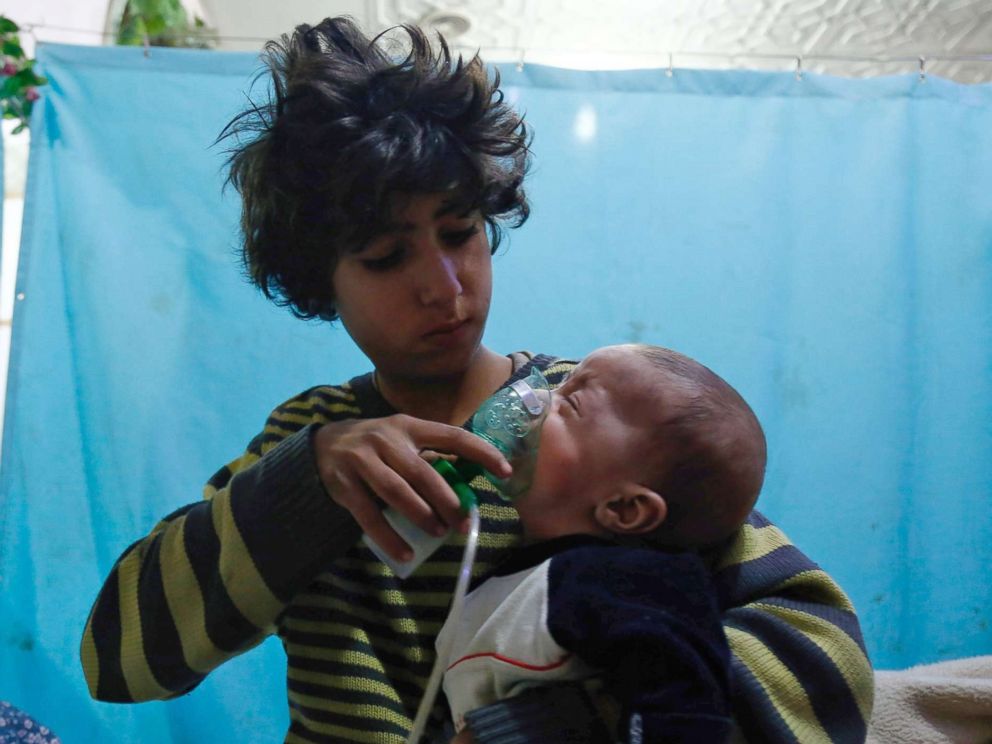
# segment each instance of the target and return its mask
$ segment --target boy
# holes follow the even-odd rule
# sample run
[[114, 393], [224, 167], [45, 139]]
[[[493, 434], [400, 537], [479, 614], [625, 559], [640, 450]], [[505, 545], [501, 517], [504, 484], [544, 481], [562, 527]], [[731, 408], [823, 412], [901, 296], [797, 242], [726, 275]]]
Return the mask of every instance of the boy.
[[[337, 384], [319, 384], [278, 405], [245, 449], [210, 477], [200, 500], [191, 496], [121, 553], [96, 600], [81, 641], [81, 663], [94, 698], [125, 703], [176, 698], [198, 686], [212, 670], [277, 633], [287, 655], [288, 742], [395, 744], [404, 740], [434, 660], [433, 639], [454, 587], [460, 549], [443, 545], [426, 568], [401, 582], [359, 540], [365, 533], [397, 560], [409, 549], [381, 514], [383, 505], [393, 507], [425, 531], [441, 533], [464, 522], [452, 490], [419, 454], [429, 449], [475, 461], [494, 474], [509, 475], [509, 466], [497, 450], [461, 427], [493, 392], [539, 368], [554, 387], [573, 364], [548, 354], [500, 353], [482, 343], [493, 292], [492, 261], [503, 227], [520, 226], [530, 211], [523, 185], [530, 157], [530, 130], [505, 99], [497, 75], [477, 57], [462, 59], [415, 27], [403, 27], [409, 53], [398, 58], [388, 36], [370, 38], [348, 18], [330, 18], [269, 43], [264, 56], [272, 93], [269, 100], [250, 104], [225, 130], [231, 144], [230, 181], [242, 197], [243, 257], [247, 274], [265, 295], [301, 318], [337, 320], [371, 363], [368, 373]], [[745, 527], [713, 557], [723, 616], [734, 649], [734, 719], [749, 740], [786, 743], [813, 730], [834, 741], [862, 741], [873, 687], [856, 617], [843, 591], [756, 511]], [[472, 727], [476, 742], [555, 742], [568, 741], [588, 701], [558, 685], [489, 706], [501, 719], [490, 728]], [[494, 565], [515, 549], [520, 535], [516, 515], [491, 489], [481, 488], [481, 563]]]
[[715, 596], [702, 560], [692, 551], [724, 541], [741, 526], [757, 498], [763, 479], [767, 451], [762, 429], [747, 403], [724, 381], [702, 365], [678, 353], [657, 347], [626, 345], [599, 349], [586, 358], [558, 390], [542, 431], [533, 485], [515, 501], [527, 544], [468, 595], [462, 616], [446, 623], [436, 644], [439, 649], [455, 634], [443, 685], [458, 729], [471, 725], [472, 711], [532, 687], [602, 674], [607, 691], [621, 703], [620, 726], [625, 741], [688, 742], [725, 740], [731, 731], [730, 658]]

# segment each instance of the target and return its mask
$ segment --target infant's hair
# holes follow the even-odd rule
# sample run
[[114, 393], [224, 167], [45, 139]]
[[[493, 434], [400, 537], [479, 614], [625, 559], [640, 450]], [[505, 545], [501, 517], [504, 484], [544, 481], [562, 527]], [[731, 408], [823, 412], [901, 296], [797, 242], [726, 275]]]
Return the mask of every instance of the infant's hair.
[[665, 453], [651, 487], [665, 498], [668, 509], [666, 519], [648, 539], [651, 543], [667, 547], [708, 547], [718, 543], [736, 532], [751, 510], [762, 487], [766, 463], [766, 443], [762, 428], [752, 409], [736, 390], [706, 366], [680, 353], [660, 347], [639, 345], [640, 354], [666, 377], [665, 383], [679, 385], [681, 404], [664, 410], [655, 434], [658, 451]]
[[[491, 77], [477, 54], [467, 61], [453, 56], [440, 33], [436, 47], [418, 27], [403, 25], [369, 39], [349, 17], [327, 18], [315, 26], [299, 25], [293, 33], [267, 43], [262, 57], [266, 67], [258, 77], [272, 82], [266, 103], [252, 103], [226, 126], [217, 140], [230, 142], [228, 182], [242, 195], [242, 257], [247, 276], [267, 297], [302, 318], [336, 319], [331, 275], [341, 253], [357, 251], [389, 226], [404, 199], [416, 193], [448, 192], [459, 211], [479, 210], [488, 228], [493, 252], [499, 245], [503, 221], [515, 228], [525, 221], [530, 211], [522, 186], [529, 163], [529, 133], [521, 117], [504, 101], [496, 71]], [[406, 44], [392, 37], [397, 31]]]

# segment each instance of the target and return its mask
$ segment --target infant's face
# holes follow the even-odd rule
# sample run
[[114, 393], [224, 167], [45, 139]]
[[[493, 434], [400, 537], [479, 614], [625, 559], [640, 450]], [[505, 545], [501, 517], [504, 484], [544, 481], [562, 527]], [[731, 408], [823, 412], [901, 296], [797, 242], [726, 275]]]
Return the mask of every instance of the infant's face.
[[554, 393], [551, 410], [543, 425], [532, 487], [514, 501], [528, 536], [537, 539], [547, 539], [565, 534], [599, 531], [593, 516], [594, 505], [623, 478], [640, 478], [651, 447], [651, 432], [657, 420], [658, 375], [650, 364], [631, 347], [615, 346], [596, 350], [583, 361]]

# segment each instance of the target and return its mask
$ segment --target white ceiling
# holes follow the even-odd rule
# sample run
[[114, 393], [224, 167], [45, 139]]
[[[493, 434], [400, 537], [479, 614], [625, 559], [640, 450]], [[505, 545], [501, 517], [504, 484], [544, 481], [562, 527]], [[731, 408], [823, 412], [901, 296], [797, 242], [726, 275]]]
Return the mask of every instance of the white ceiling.
[[[801, 55], [803, 69], [842, 75], [871, 75], [916, 72], [922, 55], [927, 73], [967, 82], [992, 81], [992, 0], [315, 0], [183, 0], [188, 7], [194, 7], [219, 34], [221, 49], [258, 50], [265, 39], [291, 29], [296, 23], [316, 21], [328, 15], [350, 14], [371, 32], [402, 22], [435, 24], [444, 31], [468, 25], [455, 43], [470, 49], [481, 48], [486, 59], [520, 60], [579, 67], [668, 66], [670, 54], [675, 67], [741, 67], [761, 69], [792, 69]], [[25, 39], [95, 44], [107, 39], [108, 6], [122, 7], [123, 0], [5, 0], [0, 11], [32, 29]], [[940, 57], [982, 57], [987, 60], [947, 60]]]

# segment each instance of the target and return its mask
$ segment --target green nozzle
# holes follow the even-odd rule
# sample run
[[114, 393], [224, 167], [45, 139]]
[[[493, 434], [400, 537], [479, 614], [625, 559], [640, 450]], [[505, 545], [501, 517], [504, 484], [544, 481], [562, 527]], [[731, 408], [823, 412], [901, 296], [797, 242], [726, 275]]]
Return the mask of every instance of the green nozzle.
[[452, 488], [458, 498], [462, 510], [467, 512], [477, 504], [475, 494], [468, 483], [475, 475], [482, 472], [478, 465], [460, 460], [457, 467], [449, 461], [444, 459], [438, 459], [432, 463], [434, 468]]

